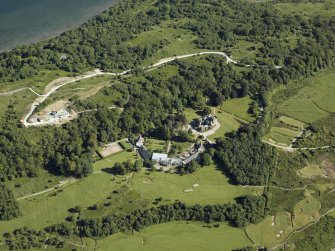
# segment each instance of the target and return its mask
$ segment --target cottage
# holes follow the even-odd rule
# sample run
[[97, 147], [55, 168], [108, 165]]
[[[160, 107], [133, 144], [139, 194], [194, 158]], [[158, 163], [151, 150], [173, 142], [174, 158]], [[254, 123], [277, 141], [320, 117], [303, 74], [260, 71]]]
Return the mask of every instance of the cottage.
[[162, 161], [167, 161], [165, 160], [169, 157], [168, 156], [167, 154], [157, 153], [153, 153], [152, 157], [152, 161], [156, 162], [157, 163], [161, 162]]
[[213, 128], [217, 123], [217, 117], [213, 115], [209, 114], [211, 115], [207, 115], [199, 119], [195, 120], [192, 124], [192, 125], [194, 128], [196, 130], [200, 132], [204, 132], [209, 130]]
[[193, 160], [197, 159], [199, 156], [200, 152], [198, 151], [196, 152], [184, 160], [183, 161], [184, 166], [185, 165], [192, 161]]
[[142, 158], [144, 160], [150, 160], [151, 156], [151, 155], [148, 151], [147, 149], [142, 146], [141, 147], [137, 147], [139, 148], [137, 149], [139, 154]]
[[153, 153], [152, 160], [154, 162], [162, 166], [172, 166], [176, 167], [177, 166], [181, 166], [182, 164], [182, 160], [179, 158], [169, 158], [167, 154], [157, 153]]
[[144, 138], [140, 135], [138, 139], [136, 141], [135, 145], [138, 147], [143, 147], [144, 145]]

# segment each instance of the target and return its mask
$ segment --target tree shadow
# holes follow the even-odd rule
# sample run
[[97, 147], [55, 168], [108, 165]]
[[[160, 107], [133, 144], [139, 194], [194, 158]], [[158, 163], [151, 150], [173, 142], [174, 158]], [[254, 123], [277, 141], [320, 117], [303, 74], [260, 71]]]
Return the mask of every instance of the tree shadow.
[[115, 172], [113, 169], [113, 168], [108, 167], [110, 168], [105, 168], [101, 169], [101, 171], [109, 174], [113, 174], [114, 176]]

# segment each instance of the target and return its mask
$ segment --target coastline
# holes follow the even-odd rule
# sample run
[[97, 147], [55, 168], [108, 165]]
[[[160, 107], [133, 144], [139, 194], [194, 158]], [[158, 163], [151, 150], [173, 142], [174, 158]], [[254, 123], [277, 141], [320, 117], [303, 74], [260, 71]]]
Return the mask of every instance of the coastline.
[[[70, 2], [66, 0], [30, 0], [32, 4], [20, 6], [19, 1], [21, 0], [12, 0], [17, 2], [17, 6], [8, 6], [8, 12], [2, 12], [0, 16], [0, 53], [10, 50], [18, 46], [34, 43], [54, 37], [64, 32], [78, 27], [93, 17], [114, 5], [119, 0], [71, 0]], [[0, 0], [0, 5], [4, 0]]]

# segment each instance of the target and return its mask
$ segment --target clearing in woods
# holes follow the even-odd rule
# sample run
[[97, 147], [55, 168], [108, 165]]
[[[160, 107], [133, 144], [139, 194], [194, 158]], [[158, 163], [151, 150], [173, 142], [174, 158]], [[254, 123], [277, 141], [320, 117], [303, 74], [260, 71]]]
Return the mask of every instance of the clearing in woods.
[[140, 232], [135, 232], [134, 235], [118, 234], [97, 240], [97, 250], [106, 251], [112, 249], [122, 251], [154, 251], [159, 250], [166, 251], [170, 250], [183, 251], [206, 250], [214, 250], [231, 251], [231, 250], [248, 246], [253, 246], [253, 244], [247, 237], [243, 230], [243, 229], [234, 228], [225, 223], [220, 223], [218, 227], [208, 227], [207, 224], [195, 222], [172, 222], [153, 226], [152, 226], [145, 229]]
[[302, 88], [298, 90], [296, 94], [286, 100], [278, 106], [278, 111], [279, 113], [295, 119], [306, 123], [310, 123], [320, 119], [327, 117], [331, 113], [335, 112], [335, 70], [330, 70], [315, 77], [308, 79]]
[[117, 142], [113, 143], [108, 144], [101, 148], [100, 153], [104, 158], [119, 152], [123, 151], [123, 149], [119, 143]]
[[249, 97], [242, 97], [244, 98], [240, 98], [232, 99], [224, 101], [220, 108], [224, 111], [244, 120], [251, 122], [255, 120], [255, 118], [249, 112], [250, 105], [252, 104], [253, 100]]

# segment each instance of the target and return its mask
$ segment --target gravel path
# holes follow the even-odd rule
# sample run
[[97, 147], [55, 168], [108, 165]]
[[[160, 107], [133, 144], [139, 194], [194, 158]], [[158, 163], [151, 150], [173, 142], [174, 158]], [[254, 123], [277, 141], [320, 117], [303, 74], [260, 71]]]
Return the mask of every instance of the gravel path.
[[[127, 70], [123, 72], [119, 73], [103, 72], [97, 68], [93, 73], [87, 74], [82, 76], [76, 77], [59, 85], [52, 86], [44, 95], [40, 95], [36, 93], [32, 90], [35, 94], [39, 96], [35, 101], [31, 104], [29, 112], [21, 119], [21, 123], [26, 127], [37, 126], [43, 126], [54, 123], [54, 121], [41, 122], [35, 121], [37, 122], [28, 122], [29, 117], [34, 113], [35, 109], [49, 97], [53, 93], [62, 87], [71, 83], [101, 75], [121, 76], [126, 75], [131, 72], [131, 70]], [[166, 64], [175, 60], [185, 58], [202, 55], [219, 55], [227, 58], [227, 63], [234, 63], [234, 64], [238, 63], [231, 58], [225, 53], [223, 52], [202, 52], [198, 53], [181, 55], [173, 57], [161, 59], [156, 63], [146, 68], [150, 69], [155, 68], [164, 64]], [[16, 92], [21, 91], [22, 88], [17, 90], [12, 91], [6, 94], [12, 93], [12, 94]]]

